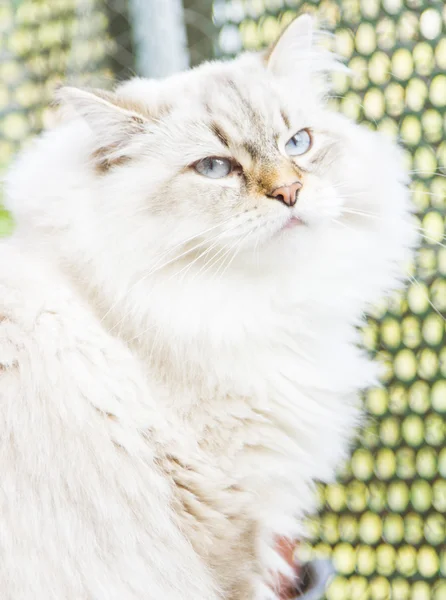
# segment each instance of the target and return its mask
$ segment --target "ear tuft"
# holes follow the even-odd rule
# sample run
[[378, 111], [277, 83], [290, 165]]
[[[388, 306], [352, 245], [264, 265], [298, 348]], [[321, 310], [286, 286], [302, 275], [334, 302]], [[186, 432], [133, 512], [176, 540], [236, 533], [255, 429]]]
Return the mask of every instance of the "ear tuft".
[[75, 115], [83, 119], [91, 129], [97, 148], [101, 148], [102, 155], [108, 149], [115, 154], [124, 150], [132, 136], [145, 130], [145, 126], [148, 120], [144, 114], [122, 107], [119, 99], [114, 93], [100, 90], [88, 90], [71, 87], [62, 87], [56, 92], [55, 99], [61, 106], [63, 112], [68, 110], [71, 115]]
[[144, 132], [148, 119], [146, 115], [134, 109], [133, 103], [131, 109], [124, 106], [120, 98], [114, 93], [101, 90], [89, 90], [72, 87], [62, 87], [55, 93], [55, 100], [60, 106], [63, 114], [73, 117], [81, 117], [89, 127], [93, 135], [94, 147], [92, 155], [93, 161], [100, 172], [104, 172], [112, 166], [125, 163], [129, 157], [130, 142], [136, 134]]

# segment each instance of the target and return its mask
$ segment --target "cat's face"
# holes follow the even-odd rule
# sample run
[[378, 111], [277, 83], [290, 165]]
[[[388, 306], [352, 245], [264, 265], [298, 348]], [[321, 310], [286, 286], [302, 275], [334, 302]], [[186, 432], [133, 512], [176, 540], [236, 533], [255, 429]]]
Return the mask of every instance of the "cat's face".
[[[89, 188], [94, 187], [93, 210], [84, 220], [99, 219], [94, 228], [95, 245], [103, 234], [103, 248], [111, 241], [123, 258], [135, 255], [140, 272], [179, 260], [197, 268], [227, 265], [232, 258], [268, 261], [299, 261], [299, 251], [330, 268], [327, 251], [335, 257], [338, 248], [354, 256], [352, 242], [348, 250], [348, 232], [353, 232], [366, 249], [378, 239], [377, 224], [391, 230], [407, 199], [401, 184], [404, 178], [395, 147], [378, 136], [328, 109], [325, 98], [326, 72], [339, 66], [330, 54], [316, 47], [311, 20], [305, 16], [294, 21], [267, 55], [245, 54], [234, 61], [208, 63], [198, 68], [160, 81], [134, 79], [118, 87], [114, 93], [83, 91], [65, 87], [60, 99], [83, 119], [87, 142], [83, 149]], [[375, 237], [365, 244], [365, 236], [373, 231]]]
[[111, 190], [122, 189], [130, 218], [135, 211], [140, 219], [155, 219], [157, 226], [152, 228], [150, 235], [169, 236], [173, 246], [189, 239], [202, 244], [199, 249], [211, 251], [250, 248], [283, 241], [310, 227], [315, 227], [339, 216], [343, 202], [340, 186], [346, 182], [341, 163], [345, 155], [337, 118], [325, 109], [317, 79], [321, 61], [328, 61], [323, 66], [333, 67], [332, 58], [312, 50], [311, 20], [305, 17], [295, 21], [267, 56], [246, 55], [236, 61], [207, 64], [198, 69], [158, 82], [137, 79], [124, 84], [113, 94], [96, 95], [69, 89], [64, 92], [64, 98], [87, 122], [95, 138], [91, 159], [105, 195], [111, 196]]
[[[289, 96], [297, 96], [289, 81], [272, 76], [260, 63], [233, 66], [211, 65], [201, 72], [190, 74], [184, 90], [180, 81], [179, 99], [173, 102], [169, 112], [161, 118], [157, 134], [162, 155], [171, 168], [168, 176], [153, 189], [151, 198], [152, 206], [158, 214], [164, 210], [190, 234], [209, 229], [209, 238], [225, 244], [231, 239], [247, 248], [284, 236], [288, 230], [318, 224], [339, 214], [341, 200], [334, 185], [340, 180], [332, 166], [342, 152], [340, 138], [324, 126], [324, 110], [315, 108], [316, 98], [307, 93], [313, 104], [304, 98], [293, 102]], [[143, 98], [145, 82], [137, 82], [126, 87], [125, 93], [138, 91]], [[172, 142], [166, 145], [163, 136]]]

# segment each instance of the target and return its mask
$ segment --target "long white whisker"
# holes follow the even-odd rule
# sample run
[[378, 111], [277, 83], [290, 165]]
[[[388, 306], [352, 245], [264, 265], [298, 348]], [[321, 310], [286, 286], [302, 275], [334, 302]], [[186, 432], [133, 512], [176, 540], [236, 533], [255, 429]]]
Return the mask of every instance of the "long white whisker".
[[245, 239], [245, 235], [242, 239], [238, 239], [226, 249], [225, 253], [221, 256], [219, 258], [216, 262], [214, 262], [212, 266], [214, 267], [218, 264], [219, 265], [215, 271], [212, 277], [217, 278], [221, 268], [225, 265], [227, 257], [230, 256], [232, 251], [236, 248], [240, 246], [242, 242]]
[[194, 240], [211, 231], [225, 224], [234, 217], [230, 217], [222, 222], [207, 229], [178, 243], [161, 254], [149, 272], [146, 273], [143, 277], [138, 279], [131, 287], [124, 292], [122, 296], [118, 298], [101, 318], [101, 322], [103, 322], [113, 309], [132, 291], [145, 280], [156, 272], [167, 266], [173, 262], [180, 259], [187, 254], [195, 250], [204, 244], [208, 242], [208, 240], [203, 240], [196, 245], [173, 258], [160, 266], [159, 265], [160, 260], [179, 247], [183, 246], [187, 243]]
[[[226, 265], [223, 269], [220, 274], [220, 279], [224, 279], [223, 278], [225, 274], [229, 269], [231, 265], [237, 256], [242, 246], [242, 245], [245, 241], [253, 232], [254, 231], [248, 231], [246, 235], [241, 239], [237, 245], [235, 245], [234, 251], [232, 255]], [[216, 271], [216, 276], [220, 268], [219, 266], [217, 273]]]
[[[234, 217], [231, 216], [216, 225], [204, 230], [199, 233], [182, 240], [181, 241], [165, 251], [159, 258], [157, 262], [154, 266], [158, 264], [160, 258], [167, 254], [184, 245], [214, 230], [219, 227], [223, 226], [226, 223]], [[235, 215], [238, 216], [240, 215]]]
[[[189, 249], [183, 252], [178, 256], [176, 256], [160, 266], [156, 268], [152, 268], [151, 270], [144, 274], [144, 276], [140, 278], [118, 299], [115, 302], [109, 309], [102, 318], [101, 321], [103, 321], [107, 316], [116, 306], [120, 301], [131, 293], [136, 287], [140, 285], [145, 281], [152, 275], [160, 270], [182, 258], [184, 256], [192, 252], [206, 243], [206, 240], [203, 241]], [[130, 311], [127, 311], [125, 315], [116, 323], [110, 328], [109, 332], [113, 331], [125, 318], [129, 315]]]
[[[183, 272], [188, 270], [192, 265], [192, 264], [196, 262], [204, 256], [205, 256], [208, 250], [206, 250], [203, 252], [190, 263], [186, 265], [181, 270], [174, 273], [168, 278], [161, 281], [159, 285], [164, 285], [170, 281], [174, 278], [179, 276]], [[151, 325], [141, 332], [140, 332], [128, 341], [132, 342], [138, 339], [147, 333], [151, 329]], [[152, 346], [151, 357], [153, 352], [153, 348]], [[158, 333], [156, 337], [158, 337]]]
[[[137, 283], [141, 283], [148, 278], [147, 277], [160, 270], [172, 263], [177, 261], [191, 252], [202, 246], [206, 243], [211, 243], [210, 248], [207, 248], [191, 261], [179, 270], [170, 275], [170, 277], [162, 280], [158, 285], [164, 285], [176, 277], [183, 273], [183, 277], [191, 267], [210, 252], [214, 248], [219, 244], [221, 239], [230, 232], [239, 227], [239, 223], [234, 223], [231, 227], [227, 227], [222, 231], [218, 233], [212, 238], [205, 240], [177, 256], [173, 259], [166, 262], [162, 265], [152, 270], [141, 278]], [[124, 321], [126, 317], [131, 313], [129, 309], [121, 318], [120, 320], [111, 327], [110, 331], [112, 331]], [[219, 254], [224, 248], [218, 252]]]
[[[195, 274], [191, 279], [191, 282], [195, 279], [201, 274], [207, 272], [209, 266], [210, 269], [215, 260], [221, 253], [225, 251], [229, 244], [225, 244], [218, 252], [209, 258], [209, 260], [206, 260], [202, 266]], [[214, 248], [212, 247], [208, 249], [210, 251]]]
[[[344, 213], [356, 215], [363, 216], [367, 218], [372, 218], [380, 220], [385, 220], [382, 216], [375, 214], [357, 210], [353, 209], [349, 209], [343, 208], [342, 211]], [[441, 242], [433, 237], [428, 235], [423, 227], [415, 227], [421, 234], [425, 239], [430, 241], [432, 244], [441, 246], [442, 247], [446, 247], [446, 245]], [[441, 239], [446, 239], [446, 235], [442, 235]]]
[[422, 194], [430, 196], [436, 196], [441, 197], [442, 195], [441, 193], [437, 192], [432, 192], [425, 190], [415, 189], [411, 188], [411, 190], [414, 195], [417, 194]]
[[[192, 261], [183, 267], [179, 272], [175, 273], [175, 276], [179, 276], [183, 272], [183, 279], [186, 273], [191, 269], [194, 264], [211, 252], [214, 248], [218, 246], [221, 236], [219, 236], [214, 242], [213, 244]], [[221, 253], [224, 248], [224, 245], [222, 250], [221, 248], [217, 253], [217, 255]], [[226, 230], [223, 234], [227, 234]]]
[[[446, 248], [446, 245], [443, 243], [430, 236], [427, 235], [422, 228], [416, 228], [419, 229], [423, 237], [429, 241], [432, 245], [438, 245], [444, 248]], [[442, 239], [446, 239], [446, 235], [441, 238]]]
[[[215, 237], [210, 240], [204, 240], [200, 243], [196, 245], [192, 248], [184, 252], [155, 269], [153, 269], [138, 280], [137, 284], [140, 284], [147, 280], [148, 277], [169, 265], [179, 260], [183, 257], [187, 255], [194, 250], [198, 248], [203, 246], [204, 244], [219, 238], [223, 236], [228, 232], [225, 230], [216, 235]], [[180, 273], [186, 268], [189, 267], [203, 256], [207, 252], [205, 251], [195, 258], [194, 261], [182, 269], [178, 272], [176, 272], [162, 282], [164, 284], [170, 281], [176, 276]], [[131, 311], [130, 309], [108, 330], [111, 332], [123, 322], [127, 317]], [[130, 288], [129, 292], [134, 289], [135, 285]], [[234, 228], [238, 225], [234, 225], [233, 228]]]
[[343, 207], [342, 209], [341, 209], [343, 213], [345, 213], [363, 216], [373, 218], [381, 219], [384, 218], [377, 214], [361, 210], [348, 208]]
[[332, 218], [331, 221], [332, 222], [350, 231], [355, 231], [350, 227], [349, 227], [344, 223], [343, 223], [337, 219]]
[[435, 171], [425, 170], [411, 170], [407, 172], [410, 174], [427, 174], [432, 176], [433, 177], [439, 176], [440, 177], [446, 178], [446, 174]]
[[[234, 244], [230, 244], [230, 239], [227, 244], [219, 250], [219, 252], [213, 256], [207, 261], [205, 263], [200, 271], [204, 274], [208, 272], [217, 264], [222, 260], [224, 260], [229, 247], [229, 251], [234, 245]], [[236, 245], [240, 239], [236, 239], [235, 243]]]

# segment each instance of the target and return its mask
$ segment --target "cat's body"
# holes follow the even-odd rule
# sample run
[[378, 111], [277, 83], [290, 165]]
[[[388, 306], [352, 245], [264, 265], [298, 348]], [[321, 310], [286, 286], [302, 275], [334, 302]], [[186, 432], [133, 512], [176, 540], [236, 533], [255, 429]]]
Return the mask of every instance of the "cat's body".
[[[70, 91], [67, 101], [86, 122], [75, 118], [44, 137], [17, 164], [9, 177], [8, 200], [18, 223], [17, 234], [0, 246], [1, 535], [0, 586], [4, 600], [52, 599], [83, 600], [193, 600], [265, 600], [272, 597], [278, 570], [288, 571], [275, 550], [277, 536], [299, 537], [303, 513], [313, 508], [313, 481], [330, 479], [345, 454], [360, 413], [356, 392], [375, 381], [375, 368], [358, 345], [357, 327], [367, 305], [398, 285], [414, 236], [410, 221], [405, 178], [398, 165], [399, 156], [391, 144], [324, 109], [309, 67], [313, 56], [305, 17], [288, 30], [266, 61], [249, 56], [227, 65], [212, 64], [162, 83], [136, 81], [122, 88], [115, 100]], [[223, 180], [193, 173], [194, 164], [204, 156], [226, 156], [230, 150], [244, 170]], [[294, 131], [311, 126], [315, 144], [308, 163], [291, 166], [282, 146]], [[270, 195], [286, 174], [303, 178], [304, 185], [294, 208]], [[298, 67], [286, 64], [295, 51]]]

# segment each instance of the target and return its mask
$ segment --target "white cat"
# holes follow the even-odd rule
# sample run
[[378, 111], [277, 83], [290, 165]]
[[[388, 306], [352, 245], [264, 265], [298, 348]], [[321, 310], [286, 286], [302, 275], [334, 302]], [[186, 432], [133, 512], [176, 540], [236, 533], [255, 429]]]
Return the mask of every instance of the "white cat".
[[58, 96], [66, 110], [66, 121], [43, 136], [17, 160], [7, 179], [7, 203], [17, 222], [15, 234], [0, 244], [0, 473], [0, 585], [2, 600], [262, 600], [276, 598], [278, 572], [292, 574], [275, 549], [277, 535], [293, 539], [301, 535], [303, 513], [313, 509], [314, 480], [328, 481], [345, 455], [360, 414], [358, 390], [376, 382], [376, 368], [358, 345], [357, 329], [367, 306], [401, 284], [415, 241], [407, 184], [399, 150], [383, 137], [326, 108], [326, 72], [338, 68], [335, 59], [317, 46], [310, 17], [303, 16], [292, 23], [269, 53], [245, 54], [233, 61], [210, 63], [162, 81], [132, 80], [111, 93], [63, 89]]

